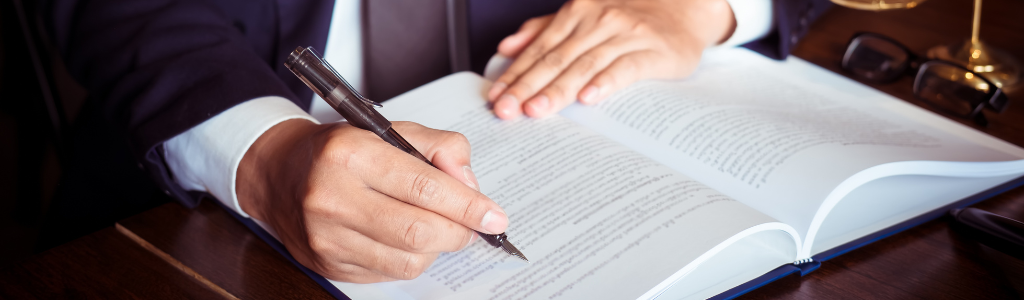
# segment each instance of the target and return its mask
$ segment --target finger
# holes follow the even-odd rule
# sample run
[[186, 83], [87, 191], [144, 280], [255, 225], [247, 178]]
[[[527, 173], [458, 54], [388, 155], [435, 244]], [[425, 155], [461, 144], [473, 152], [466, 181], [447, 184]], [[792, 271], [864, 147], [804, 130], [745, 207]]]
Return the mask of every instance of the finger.
[[517, 32], [503, 39], [498, 46], [498, 53], [510, 57], [515, 57], [519, 55], [525, 47], [529, 45], [540, 33], [544, 29], [550, 24], [554, 17], [554, 13], [544, 16], [532, 18], [526, 21]]
[[340, 264], [331, 268], [330, 271], [324, 270], [313, 270], [316, 272], [331, 280], [355, 283], [374, 283], [381, 282], [396, 281], [397, 279], [385, 276], [362, 267], [350, 264]]
[[343, 207], [354, 209], [345, 209], [330, 214], [336, 216], [339, 223], [346, 228], [350, 228], [378, 242], [403, 251], [414, 253], [430, 253], [458, 251], [466, 246], [475, 233], [463, 226], [437, 214], [396, 200], [388, 196], [372, 191], [368, 191], [360, 195], [349, 195], [344, 201], [351, 203]]
[[[584, 53], [616, 35], [635, 31], [636, 18], [619, 9], [604, 9], [601, 14], [588, 14], [580, 18], [572, 33], [554, 49], [544, 54], [524, 71], [519, 71], [513, 82], [504, 87], [500, 77], [496, 86], [505, 88], [493, 106], [496, 114], [500, 117], [507, 119], [518, 116], [518, 113], [524, 111], [532, 117], [539, 117], [556, 111], [572, 102], [573, 97], [561, 97], [554, 99], [544, 94], [537, 94], [544, 88], [555, 89], [561, 86], [550, 86], [553, 80], [561, 74]], [[571, 91], [556, 91], [552, 94], [575, 94], [577, 90]], [[594, 63], [590, 60], [584, 60], [579, 63]], [[633, 34], [627, 34], [628, 38]], [[516, 64], [523, 60], [519, 59]]]
[[[482, 194], [447, 174], [395, 148], [386, 149], [366, 149], [374, 153], [358, 159], [350, 159], [346, 162], [349, 168], [353, 170], [368, 187], [406, 203], [434, 212], [471, 229], [491, 234], [503, 233], [508, 224], [507, 216], [498, 205]], [[423, 148], [424, 152], [433, 153], [437, 149]]]
[[[309, 232], [300, 236], [282, 235], [284, 244], [299, 263], [330, 279], [344, 282], [365, 283], [392, 281], [396, 279], [355, 264], [357, 258], [352, 254], [366, 247], [359, 242], [373, 242], [364, 237], [360, 239], [358, 233], [348, 228], [333, 226], [316, 226], [308, 228]], [[330, 224], [337, 219], [316, 214], [306, 214], [308, 220], [322, 224]], [[287, 243], [289, 239], [298, 241]]]
[[595, 76], [580, 92], [579, 99], [589, 99], [583, 104], [594, 104], [615, 92], [642, 78], [674, 78], [681, 68], [671, 67], [657, 62], [663, 58], [653, 51], [638, 51], [621, 56], [610, 65]]
[[[547, 112], [552, 110], [554, 99], [538, 93], [543, 87], [555, 88], [559, 86], [548, 86], [552, 81], [578, 60], [582, 54], [605, 42], [626, 25], [607, 22], [597, 26], [586, 26], [587, 22], [583, 22], [574, 33], [557, 47], [546, 54], [537, 61], [525, 72], [518, 77], [505, 91], [504, 95], [512, 95], [508, 98], [527, 100], [523, 104], [523, 111], [540, 111]], [[495, 106], [496, 111], [509, 110], [503, 106], [514, 104], [510, 101], [503, 103], [499, 101]], [[590, 60], [582, 60], [577, 63], [594, 63]], [[569, 93], [566, 91], [557, 93]]]
[[[343, 276], [354, 269], [345, 265], [353, 265], [369, 270], [382, 276], [402, 280], [414, 279], [425, 271], [434, 261], [438, 253], [412, 253], [388, 246], [350, 229], [344, 228], [332, 228], [312, 234], [309, 243], [313, 251], [321, 255], [322, 259], [315, 264], [317, 268], [328, 274]], [[336, 255], [324, 256], [324, 254], [335, 254], [342, 253], [346, 255]]]
[[[554, 79], [524, 104], [523, 109], [528, 116], [536, 118], [557, 112], [577, 100], [581, 90], [597, 73], [607, 68], [610, 64], [621, 56], [645, 48], [645, 43], [631, 38], [620, 37], [611, 39], [579, 56]], [[525, 75], [521, 80], [527, 80]]]
[[[580, 16], [574, 13], [569, 13], [567, 9], [563, 5], [563, 9], [556, 14], [548, 25], [518, 56], [516, 60], [494, 84], [488, 94], [488, 100], [494, 102], [499, 100], [499, 96], [502, 96], [504, 89], [538, 60], [541, 56], [557, 46], [568, 36], [572, 33]], [[517, 99], [506, 99], [504, 101], [514, 101]], [[502, 116], [501, 111], [498, 116]], [[519, 114], [516, 112], [508, 112], [513, 113]]]
[[431, 161], [434, 166], [479, 192], [479, 184], [472, 170], [470, 161], [471, 153], [471, 146], [465, 136], [456, 132], [431, 129], [413, 122], [394, 122], [393, 127], [427, 158]]

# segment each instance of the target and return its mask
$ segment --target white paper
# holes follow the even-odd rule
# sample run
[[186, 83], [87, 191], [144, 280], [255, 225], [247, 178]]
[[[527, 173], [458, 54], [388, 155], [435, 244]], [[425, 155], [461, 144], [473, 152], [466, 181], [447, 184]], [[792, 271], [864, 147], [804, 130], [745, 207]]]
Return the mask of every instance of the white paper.
[[589, 299], [596, 298], [633, 299], [646, 295], [655, 295], [672, 283], [668, 279], [681, 277], [714, 254], [710, 250], [720, 251], [741, 238], [737, 234], [760, 225], [769, 224], [754, 231], [769, 230], [785, 231], [790, 237], [790, 250], [796, 250], [795, 232], [790, 228], [592, 131], [561, 117], [499, 121], [488, 109], [480, 91], [485, 85], [483, 79], [471, 74], [457, 74], [413, 91], [386, 103], [382, 113], [392, 121], [405, 120], [415, 121], [429, 127], [463, 132], [473, 147], [472, 163], [483, 193], [490, 196], [506, 210], [511, 222], [508, 232], [510, 239], [531, 261], [526, 263], [480, 241], [460, 252], [442, 254], [426, 272], [415, 280], [365, 285], [336, 283], [340, 290], [355, 298], [378, 296], [417, 299]]
[[[798, 59], [772, 61], [748, 50], [731, 49], [709, 54], [691, 78], [678, 81], [648, 81], [635, 84], [594, 107], [573, 105], [562, 114], [728, 195], [797, 229], [807, 244], [812, 243], [816, 230], [836, 203], [852, 190], [872, 180], [900, 174], [917, 174], [971, 177], [985, 176], [994, 177], [1024, 173], [1024, 150], [975, 131]], [[915, 163], [932, 161], [968, 163]], [[806, 248], [801, 258], [810, 254]]]

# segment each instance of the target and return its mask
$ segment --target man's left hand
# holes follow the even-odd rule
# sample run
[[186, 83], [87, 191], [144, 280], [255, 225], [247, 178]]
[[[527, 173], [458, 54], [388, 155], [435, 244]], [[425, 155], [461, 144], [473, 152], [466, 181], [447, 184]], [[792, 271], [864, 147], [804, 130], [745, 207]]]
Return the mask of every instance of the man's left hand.
[[707, 46], [719, 43], [730, 37], [736, 25], [731, 8], [725, 0], [579, 0], [566, 3], [556, 14], [533, 18], [524, 23], [518, 32], [505, 38], [499, 45], [498, 53], [517, 59], [501, 77], [497, 79], [488, 93], [488, 100], [494, 103], [494, 111], [500, 118], [509, 119], [517, 117], [524, 113], [531, 117], [542, 117], [559, 111], [577, 99], [583, 104], [595, 104], [612, 93], [638, 80], [647, 79], [673, 79], [688, 76], [696, 68], [702, 52]]

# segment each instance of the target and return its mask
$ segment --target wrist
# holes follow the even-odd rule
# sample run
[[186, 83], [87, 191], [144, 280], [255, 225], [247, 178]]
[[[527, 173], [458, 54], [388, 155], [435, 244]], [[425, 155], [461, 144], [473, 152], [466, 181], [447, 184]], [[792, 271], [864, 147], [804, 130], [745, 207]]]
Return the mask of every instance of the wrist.
[[[305, 169], [299, 166], [309, 166], [308, 162], [303, 165], [302, 160], [311, 161], [310, 151], [296, 151], [297, 149], [310, 146], [309, 138], [320, 126], [308, 120], [302, 119], [292, 119], [278, 123], [265, 132], [249, 147], [238, 166], [236, 181], [236, 192], [240, 208], [252, 217], [264, 221], [269, 221], [267, 213], [269, 207], [275, 199], [288, 195], [295, 195], [294, 190], [300, 186], [302, 182], [295, 182], [306, 176], [296, 176]], [[301, 155], [292, 155], [296, 153]]]
[[733, 10], [728, 1], [724, 0], [683, 0], [689, 3], [686, 7], [678, 8], [685, 13], [684, 30], [689, 29], [697, 32], [691, 31], [698, 39], [702, 41], [705, 48], [720, 44], [728, 40], [732, 35], [736, 29], [737, 23]]

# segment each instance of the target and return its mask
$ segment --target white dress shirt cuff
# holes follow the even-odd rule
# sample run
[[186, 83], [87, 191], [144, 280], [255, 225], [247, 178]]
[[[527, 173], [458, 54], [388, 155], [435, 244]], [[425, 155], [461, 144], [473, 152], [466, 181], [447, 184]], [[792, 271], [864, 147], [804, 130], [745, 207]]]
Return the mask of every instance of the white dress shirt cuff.
[[772, 0], [726, 0], [730, 5], [737, 23], [735, 30], [728, 40], [714, 47], [733, 47], [741, 45], [763, 38], [769, 33], [773, 26], [773, 13]]
[[242, 159], [250, 146], [266, 131], [277, 124], [290, 119], [305, 119], [318, 124], [316, 120], [292, 102], [284, 98], [276, 96], [267, 96], [253, 99], [239, 104], [172, 138], [164, 143], [164, 151], [165, 159], [177, 183], [187, 190], [208, 192], [241, 215], [247, 218], [250, 216], [240, 208], [235, 187], [237, 170]]

